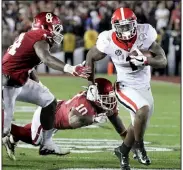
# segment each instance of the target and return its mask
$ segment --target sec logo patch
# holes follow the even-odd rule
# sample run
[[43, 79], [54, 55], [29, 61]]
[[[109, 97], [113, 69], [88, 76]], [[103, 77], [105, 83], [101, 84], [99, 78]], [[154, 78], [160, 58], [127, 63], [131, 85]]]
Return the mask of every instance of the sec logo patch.
[[119, 56], [122, 54], [122, 51], [120, 50], [116, 50], [115, 53], [118, 57]]

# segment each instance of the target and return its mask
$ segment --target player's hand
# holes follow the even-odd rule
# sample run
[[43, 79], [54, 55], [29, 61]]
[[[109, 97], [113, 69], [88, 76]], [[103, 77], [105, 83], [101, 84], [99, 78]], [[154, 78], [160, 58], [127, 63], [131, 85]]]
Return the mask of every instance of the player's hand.
[[136, 66], [143, 66], [147, 65], [147, 57], [142, 54], [143, 53], [139, 51], [141, 50], [136, 49], [138, 50], [134, 50], [136, 51], [138, 55], [137, 56], [133, 55], [128, 56], [130, 57], [130, 62]]
[[73, 75], [73, 76], [77, 76], [80, 77], [88, 79], [87, 78], [91, 75], [89, 75], [91, 72], [91, 68], [87, 66], [84, 66], [85, 62], [85, 61], [81, 64], [79, 64], [75, 66], [72, 66], [68, 64], [66, 64], [64, 68], [64, 72], [67, 72]]
[[93, 122], [96, 123], [106, 123], [108, 120], [108, 116], [107, 118], [106, 113], [102, 113], [98, 114], [98, 115], [94, 117]]
[[86, 98], [91, 101], [95, 101], [94, 102], [100, 99], [99, 98], [99, 97], [97, 85], [91, 85], [88, 87], [87, 94]]
[[143, 56], [130, 56], [131, 60], [130, 58], [130, 62], [136, 66], [143, 66], [147, 65], [147, 57], [142, 55]]

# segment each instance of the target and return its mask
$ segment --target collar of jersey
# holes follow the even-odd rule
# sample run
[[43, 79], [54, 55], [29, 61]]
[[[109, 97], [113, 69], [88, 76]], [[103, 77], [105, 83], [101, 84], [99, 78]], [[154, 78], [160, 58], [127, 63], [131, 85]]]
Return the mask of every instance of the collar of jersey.
[[116, 45], [121, 48], [127, 51], [130, 51], [132, 47], [133, 46], [135, 41], [136, 41], [137, 37], [137, 34], [133, 37], [131, 42], [127, 43], [127, 44], [121, 41], [121, 42], [117, 40], [116, 34], [114, 31], [112, 34], [112, 39], [115, 44]]

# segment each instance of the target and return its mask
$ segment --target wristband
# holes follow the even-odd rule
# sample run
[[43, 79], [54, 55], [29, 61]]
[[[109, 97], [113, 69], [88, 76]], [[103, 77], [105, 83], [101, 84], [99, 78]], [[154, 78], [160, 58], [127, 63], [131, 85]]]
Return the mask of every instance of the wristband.
[[71, 73], [72, 71], [72, 66], [68, 64], [67, 63], [64, 67], [63, 71], [66, 72]]

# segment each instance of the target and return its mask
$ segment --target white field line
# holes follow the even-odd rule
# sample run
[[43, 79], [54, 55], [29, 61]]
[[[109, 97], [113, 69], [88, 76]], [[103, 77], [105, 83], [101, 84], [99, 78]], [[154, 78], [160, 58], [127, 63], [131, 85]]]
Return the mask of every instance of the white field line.
[[[92, 153], [109, 151], [113, 151], [114, 148], [119, 146], [121, 143], [121, 141], [119, 140], [98, 139], [81, 139], [59, 138], [55, 138], [54, 140], [57, 145], [63, 148], [71, 149], [71, 152], [76, 153]], [[172, 148], [168, 148], [156, 147], [149, 146], [150, 142], [145, 142], [147, 152], [148, 151], [173, 151], [173, 149]], [[37, 148], [33, 146], [21, 143], [20, 144], [19, 142], [18, 147], [27, 148]]]
[[[114, 147], [118, 147], [118, 145], [116, 146], [107, 146], [109, 147], [103, 146], [77, 146], [73, 147], [73, 145], [57, 145], [65, 149], [71, 149], [71, 153], [96, 153], [110, 151], [113, 151]], [[162, 152], [169, 151], [173, 151], [173, 149], [163, 148], [150, 147], [146, 147], [146, 151], [151, 152], [164, 151]], [[24, 144], [18, 144], [18, 147], [21, 148], [37, 149], [39, 147], [32, 146], [34, 145]], [[92, 149], [96, 149], [97, 150], [92, 150]], [[105, 151], [104, 150], [105, 148]]]
[[[57, 169], [60, 170], [120, 170], [122, 169], [112, 168], [69, 168], [65, 169]], [[147, 169], [150, 170], [180, 170], [178, 169]], [[130, 170], [146, 170], [144, 169], [130, 168], [132, 169]]]
[[[176, 128], [181, 126], [175, 125], [160, 125], [152, 124], [151, 126], [151, 124], [147, 127], [160, 128]], [[32, 120], [26, 119], [15, 119], [15, 121], [13, 121], [15, 124], [20, 125], [24, 125], [32, 122], [30, 121]], [[90, 126], [82, 127], [83, 128], [99, 128], [100, 127], [99, 124], [98, 122], [98, 124], [88, 125]], [[125, 116], [123, 117], [121, 118], [123, 119], [127, 117]], [[128, 117], [129, 119], [131, 118], [129, 117]], [[169, 119], [171, 119], [170, 117]], [[162, 118], [163, 120], [163, 117]]]

